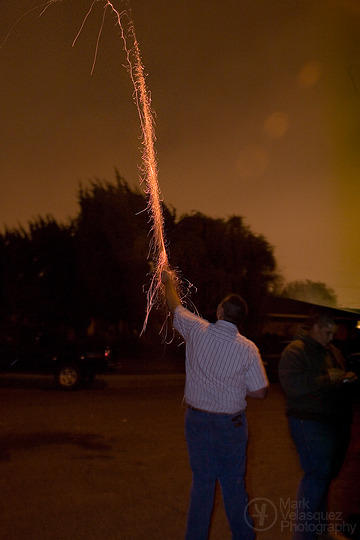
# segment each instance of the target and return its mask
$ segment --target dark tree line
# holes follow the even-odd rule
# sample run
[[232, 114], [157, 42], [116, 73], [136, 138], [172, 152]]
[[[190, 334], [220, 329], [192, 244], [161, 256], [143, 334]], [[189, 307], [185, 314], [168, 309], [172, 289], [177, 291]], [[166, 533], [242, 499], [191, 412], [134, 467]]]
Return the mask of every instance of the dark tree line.
[[285, 297], [308, 302], [330, 307], [337, 307], [337, 297], [335, 291], [322, 282], [316, 282], [306, 279], [308, 280], [298, 280], [287, 283], [281, 292], [281, 295]]
[[[150, 280], [151, 262], [149, 258], [150, 227], [145, 196], [140, 190], [130, 188], [118, 174], [114, 184], [94, 180], [87, 188], [80, 187], [78, 195], [80, 208], [79, 215], [67, 225], [57, 223], [52, 217], [40, 218], [30, 223], [27, 229], [6, 230], [0, 237], [0, 314], [2, 325], [25, 323], [34, 326], [44, 326], [57, 332], [71, 329], [77, 335], [84, 335], [94, 321], [103, 328], [111, 328], [119, 334], [138, 334], [144, 321], [146, 305], [144, 287]], [[201, 314], [212, 321], [217, 303], [227, 293], [236, 292], [245, 296], [250, 308], [248, 331], [255, 335], [266, 309], [266, 299], [278, 279], [273, 249], [263, 236], [252, 233], [241, 217], [235, 216], [226, 219], [214, 219], [199, 213], [185, 215], [177, 219], [175, 211], [163, 206], [164, 222], [171, 266], [178, 269], [182, 276], [195, 285], [197, 290], [191, 298]], [[164, 318], [164, 312], [155, 310], [151, 315], [147, 333]]]

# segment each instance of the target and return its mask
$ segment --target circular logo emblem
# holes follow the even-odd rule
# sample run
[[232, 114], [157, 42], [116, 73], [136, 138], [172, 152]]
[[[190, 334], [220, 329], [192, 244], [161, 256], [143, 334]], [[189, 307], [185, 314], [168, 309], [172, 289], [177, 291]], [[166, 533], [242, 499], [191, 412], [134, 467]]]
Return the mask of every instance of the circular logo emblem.
[[[253, 498], [247, 505], [244, 512], [245, 519], [249, 526], [254, 528], [253, 529], [258, 532], [261, 531], [265, 531], [271, 529], [275, 523], [277, 519], [277, 509], [274, 503], [268, 499], [264, 498]], [[249, 513], [254, 523], [249, 522]]]

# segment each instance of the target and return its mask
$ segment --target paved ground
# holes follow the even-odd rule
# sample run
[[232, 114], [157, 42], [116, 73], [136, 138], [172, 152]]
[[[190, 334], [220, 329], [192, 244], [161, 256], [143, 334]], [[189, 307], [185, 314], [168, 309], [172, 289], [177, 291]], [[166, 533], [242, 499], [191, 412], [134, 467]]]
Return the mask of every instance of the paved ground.
[[[182, 399], [184, 375], [104, 376], [91, 387], [68, 393], [55, 390], [51, 378], [43, 376], [4, 376], [0, 378], [0, 540], [53, 540], [70, 538], [76, 540], [179, 540], [183, 538], [191, 477], [188, 465], [183, 429], [183, 414]], [[289, 437], [283, 410], [284, 404], [281, 389], [274, 383], [266, 401], [249, 400], [248, 414], [250, 430], [248, 457], [247, 484], [259, 540], [280, 540], [290, 538], [291, 514], [300, 473], [296, 452]], [[359, 511], [360, 409], [356, 405], [354, 433], [343, 470], [332, 490], [331, 510], [338, 513], [338, 524], [345, 533], [351, 529], [349, 523]], [[230, 536], [220, 497], [217, 493], [210, 540], [229, 540]]]

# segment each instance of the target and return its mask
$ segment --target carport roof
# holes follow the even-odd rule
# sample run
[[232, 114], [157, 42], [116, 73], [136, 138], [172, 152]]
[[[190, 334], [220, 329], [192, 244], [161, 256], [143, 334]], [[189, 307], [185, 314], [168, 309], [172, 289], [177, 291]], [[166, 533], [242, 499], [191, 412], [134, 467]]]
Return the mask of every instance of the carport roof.
[[314, 310], [325, 310], [337, 321], [343, 320], [352, 321], [356, 321], [360, 320], [360, 311], [324, 306], [294, 299], [276, 296], [269, 297], [268, 306], [268, 317], [273, 318], [302, 319], [307, 318], [310, 312]]

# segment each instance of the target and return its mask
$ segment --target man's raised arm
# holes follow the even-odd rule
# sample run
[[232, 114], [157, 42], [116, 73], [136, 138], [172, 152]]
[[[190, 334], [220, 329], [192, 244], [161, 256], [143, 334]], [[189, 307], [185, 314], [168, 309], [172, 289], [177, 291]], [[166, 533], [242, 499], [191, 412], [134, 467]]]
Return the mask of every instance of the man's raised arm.
[[173, 314], [177, 306], [181, 305], [181, 301], [175, 286], [173, 280], [171, 273], [165, 270], [163, 270], [161, 275], [161, 279], [164, 286], [165, 297], [168, 308]]

